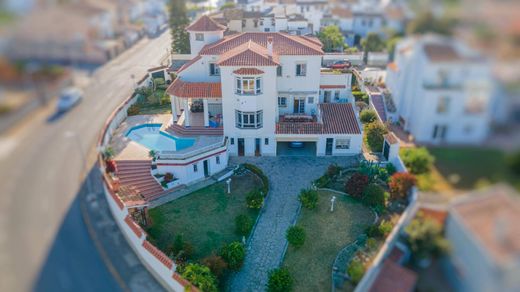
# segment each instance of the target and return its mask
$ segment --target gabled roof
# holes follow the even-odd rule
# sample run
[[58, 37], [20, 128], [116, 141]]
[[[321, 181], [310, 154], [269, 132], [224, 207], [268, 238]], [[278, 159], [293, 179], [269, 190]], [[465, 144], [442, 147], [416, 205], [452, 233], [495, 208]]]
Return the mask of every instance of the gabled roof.
[[179, 77], [167, 88], [167, 93], [173, 95], [177, 97], [186, 98], [222, 98], [221, 82], [188, 82], [182, 81]]
[[417, 274], [413, 271], [403, 267], [393, 262], [386, 258], [381, 269], [374, 280], [374, 281], [368, 290], [370, 292], [410, 292], [415, 290], [415, 286], [417, 281]]
[[261, 70], [256, 68], [241, 68], [234, 71], [233, 72], [234, 74], [241, 75], [257, 75], [264, 74], [264, 71]]
[[267, 45], [267, 39], [272, 36], [273, 39], [273, 53], [277, 55], [323, 55], [322, 45], [314, 39], [312, 41], [308, 38], [300, 36], [295, 36], [284, 33], [245, 32], [228, 36], [215, 43], [207, 45], [200, 52], [201, 55], [220, 55], [251, 41], [266, 49]]
[[260, 45], [256, 43], [251, 40], [221, 55], [217, 63], [220, 66], [278, 66], [279, 64], [276, 56], [270, 56], [268, 50]]
[[198, 19], [193, 23], [186, 28], [187, 31], [210, 32], [208, 31], [222, 31], [226, 30], [226, 27], [218, 23], [206, 15], [204, 15]]
[[181, 66], [177, 72], [177, 74], [178, 74], [188, 68], [192, 65], [196, 63], [197, 61], [201, 59], [201, 57], [200, 56], [196, 56], [196, 57], [186, 63]]
[[451, 44], [439, 44], [432, 43], [424, 45], [424, 51], [430, 61], [435, 62], [450, 62], [463, 60], [463, 58], [456, 50]]

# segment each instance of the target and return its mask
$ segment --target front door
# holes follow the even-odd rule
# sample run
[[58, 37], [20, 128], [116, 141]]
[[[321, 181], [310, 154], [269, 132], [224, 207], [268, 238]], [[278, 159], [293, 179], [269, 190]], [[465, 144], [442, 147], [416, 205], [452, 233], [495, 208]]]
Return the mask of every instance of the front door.
[[324, 103], [330, 103], [331, 101], [331, 91], [324, 91]]
[[326, 150], [325, 154], [328, 155], [332, 155], [333, 142], [333, 138], [327, 138], [326, 141]]
[[205, 177], [209, 177], [209, 164], [208, 160], [204, 160], [203, 162], [204, 174]]
[[304, 113], [305, 111], [305, 98], [301, 98], [295, 97], [294, 100], [294, 105], [293, 112], [296, 114]]
[[389, 143], [385, 140], [384, 142], [383, 153], [384, 156], [387, 161], [388, 161], [389, 155], [390, 147]]
[[256, 138], [255, 141], [255, 156], [260, 156], [261, 154], [261, 140], [260, 138]]
[[441, 142], [445, 140], [447, 133], [448, 128], [447, 127], [446, 125], [435, 125], [433, 130], [433, 134], [432, 136], [433, 140], [435, 140]]
[[244, 156], [245, 148], [245, 143], [243, 138], [238, 138], [238, 156]]

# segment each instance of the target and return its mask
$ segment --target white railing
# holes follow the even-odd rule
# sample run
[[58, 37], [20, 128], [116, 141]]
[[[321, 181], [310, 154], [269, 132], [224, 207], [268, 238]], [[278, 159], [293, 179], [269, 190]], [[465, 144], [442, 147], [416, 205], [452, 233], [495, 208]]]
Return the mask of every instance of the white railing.
[[227, 147], [227, 139], [223, 137], [223, 140], [217, 143], [216, 143], [184, 153], [178, 153], [175, 151], [160, 151], [158, 156], [158, 160], [185, 160], [210, 151], [213, 150]]

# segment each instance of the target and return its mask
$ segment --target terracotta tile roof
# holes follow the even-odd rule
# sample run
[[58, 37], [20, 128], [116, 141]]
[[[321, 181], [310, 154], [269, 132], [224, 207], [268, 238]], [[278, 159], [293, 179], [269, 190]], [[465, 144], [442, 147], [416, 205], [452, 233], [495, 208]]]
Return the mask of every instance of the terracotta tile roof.
[[404, 10], [401, 7], [397, 6], [387, 6], [385, 10], [385, 14], [388, 19], [397, 20], [404, 20], [406, 17]]
[[171, 259], [156, 247], [146, 240], [144, 240], [142, 246], [148, 251], [157, 259], [167, 267], [167, 268], [172, 269], [173, 265], [173, 260]]
[[461, 219], [462, 223], [473, 236], [498, 263], [508, 262], [517, 258], [520, 253], [520, 224], [516, 223], [520, 221], [520, 201], [515, 191], [505, 186], [499, 185], [479, 193], [471, 194], [466, 198], [455, 203], [450, 212], [450, 216], [455, 215]]
[[205, 46], [200, 53], [202, 55], [220, 55], [248, 42], [251, 41], [267, 49], [267, 39], [271, 36], [273, 39], [273, 53], [277, 55], [324, 55], [321, 43], [317, 43], [316, 40], [312, 41], [305, 37], [289, 35], [285, 33], [279, 33], [247, 32], [228, 36], [215, 43]]
[[417, 274], [411, 270], [410, 270], [399, 265], [388, 259], [386, 259], [383, 264], [380, 270], [371, 286], [368, 290], [370, 292], [411, 292], [415, 290], [415, 286], [417, 281]]
[[331, 89], [346, 88], [346, 85], [320, 85], [320, 89]]
[[324, 127], [324, 134], [361, 134], [361, 130], [356, 116], [353, 108], [351, 103], [327, 103], [325, 104], [319, 104], [322, 116]]
[[135, 234], [137, 237], [142, 238], [140, 237], [144, 234], [143, 233], [141, 229], [132, 219], [129, 215], [127, 215], [124, 220], [125, 222]]
[[168, 87], [167, 92], [172, 95], [183, 98], [222, 98], [221, 82], [185, 82], [178, 78]]
[[432, 209], [434, 208], [428, 207], [423, 206], [419, 208], [418, 212], [421, 212], [425, 218], [428, 218], [434, 220], [440, 224], [442, 226], [444, 226], [445, 221], [448, 214], [446, 210]]
[[217, 31], [222, 31], [226, 30], [226, 27], [218, 23], [206, 15], [204, 15], [198, 19], [193, 23], [186, 28], [187, 31], [196, 31], [200, 32]]
[[257, 75], [264, 74], [264, 71], [261, 70], [256, 68], [241, 68], [234, 71], [233, 72], [234, 74], [241, 75]]
[[352, 18], [353, 16], [352, 10], [340, 7], [336, 7], [331, 10], [331, 12], [332, 14], [341, 18]]
[[424, 47], [424, 51], [428, 58], [433, 62], [446, 62], [459, 61], [463, 59], [458, 53], [452, 45], [446, 44], [425, 44]]
[[301, 135], [310, 134], [361, 134], [361, 130], [357, 121], [352, 105], [348, 102], [343, 104], [321, 104], [319, 105], [321, 112], [322, 122], [280, 122], [276, 124], [276, 134], [303, 134]]
[[196, 63], [197, 61], [201, 59], [201, 56], [197, 55], [199, 56], [197, 56], [191, 60], [184, 64], [178, 69], [177, 74], [183, 71], [188, 68], [192, 65]]
[[217, 63], [220, 66], [278, 66], [279, 64], [277, 56], [270, 56], [268, 50], [260, 45], [251, 40], [231, 50], [220, 55], [220, 57]]

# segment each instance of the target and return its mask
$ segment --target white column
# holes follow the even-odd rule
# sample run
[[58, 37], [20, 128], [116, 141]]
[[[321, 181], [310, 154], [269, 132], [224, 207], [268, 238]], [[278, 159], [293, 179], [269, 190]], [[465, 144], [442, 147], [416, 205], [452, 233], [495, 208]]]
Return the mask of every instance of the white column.
[[204, 127], [209, 127], [209, 116], [208, 105], [208, 101], [207, 99], [203, 99], [203, 103], [204, 119]]
[[177, 113], [177, 101], [176, 103], [177, 97], [170, 95], [172, 111], [172, 116], [174, 124], [176, 121], [177, 123], [178, 118]]
[[186, 98], [184, 100], [184, 110], [185, 120], [184, 125], [185, 127], [189, 127], [190, 125], [190, 115], [189, 100], [190, 99]]

